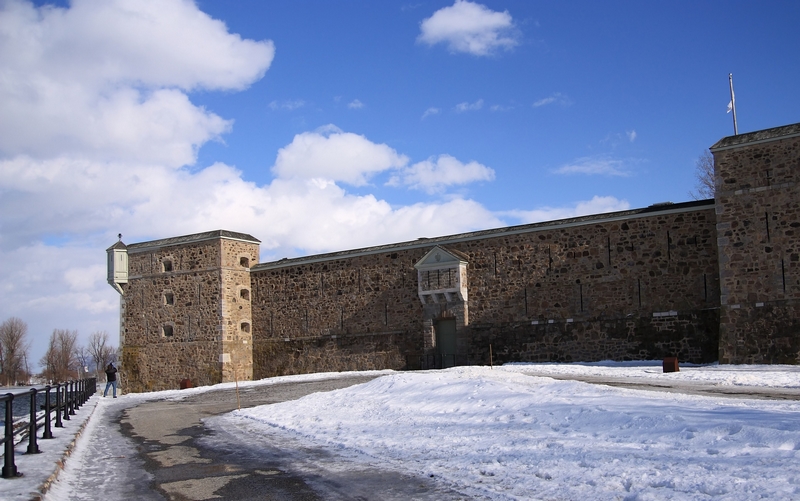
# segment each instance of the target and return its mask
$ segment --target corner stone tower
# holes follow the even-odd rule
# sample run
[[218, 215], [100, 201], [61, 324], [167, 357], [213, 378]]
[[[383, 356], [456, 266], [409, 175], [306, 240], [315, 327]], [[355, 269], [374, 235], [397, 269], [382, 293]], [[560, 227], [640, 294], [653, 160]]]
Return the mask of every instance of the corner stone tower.
[[715, 160], [717, 229], [721, 294], [719, 363], [800, 364], [800, 237], [800, 123], [723, 138], [711, 148]]
[[253, 379], [251, 290], [250, 267], [258, 262], [260, 241], [249, 235], [222, 230], [208, 232], [127, 245], [119, 242], [108, 249], [109, 281], [121, 294], [120, 344], [122, 349], [121, 379], [128, 391], [137, 392], [178, 388], [183, 380], [190, 380], [193, 386]]

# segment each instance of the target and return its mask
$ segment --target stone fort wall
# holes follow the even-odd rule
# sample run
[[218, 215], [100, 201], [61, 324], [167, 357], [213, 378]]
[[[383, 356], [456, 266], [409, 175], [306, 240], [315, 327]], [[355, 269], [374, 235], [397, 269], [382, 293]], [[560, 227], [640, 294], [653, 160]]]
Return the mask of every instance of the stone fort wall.
[[[800, 363], [800, 244], [800, 196], [797, 177], [800, 170], [800, 124], [724, 138], [711, 148], [716, 166], [716, 200], [656, 205], [647, 208], [455, 235], [258, 264], [258, 239], [224, 230], [129, 245], [128, 280], [112, 284], [123, 292], [121, 307], [122, 378], [132, 391], [174, 388], [185, 378], [195, 385], [296, 373], [393, 368], [410, 369], [524, 361], [531, 362], [659, 359], [676, 355], [681, 362], [764, 363]], [[120, 242], [109, 250], [127, 247]]]
[[458, 326], [455, 359], [458, 364], [489, 364], [489, 343], [493, 346], [494, 362], [652, 359], [675, 355], [688, 362], [710, 362], [717, 358], [719, 289], [714, 208], [712, 200], [698, 203], [676, 204], [636, 211], [432, 239], [371, 250], [352, 257], [331, 255], [264, 264], [251, 271], [253, 286], [255, 377], [328, 370], [388, 368], [416, 368], [436, 364], [435, 330], [428, 327], [452, 316], [453, 304], [434, 305], [432, 316], [417, 294], [417, 272], [413, 266], [434, 246], [461, 253], [467, 260], [468, 298], [465, 321]]

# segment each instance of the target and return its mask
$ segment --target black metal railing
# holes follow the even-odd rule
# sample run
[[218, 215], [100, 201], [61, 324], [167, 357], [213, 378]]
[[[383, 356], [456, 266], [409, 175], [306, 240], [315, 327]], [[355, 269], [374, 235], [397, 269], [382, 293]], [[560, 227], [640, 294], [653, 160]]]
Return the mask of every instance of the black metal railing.
[[[69, 420], [76, 412], [96, 391], [96, 377], [59, 383], [53, 386], [35, 387], [25, 391], [0, 395], [0, 402], [5, 402], [4, 435], [2, 440], [4, 461], [1, 474], [2, 478], [13, 478], [23, 475], [17, 469], [15, 462], [15, 446], [18, 439], [21, 444], [26, 438], [28, 441], [27, 454], [36, 454], [41, 452], [38, 445], [37, 430], [44, 427], [41, 439], [53, 439], [52, 427], [61, 428], [64, 420]], [[24, 402], [28, 396], [28, 417], [14, 415], [14, 402]], [[50, 396], [54, 392], [55, 404]]]

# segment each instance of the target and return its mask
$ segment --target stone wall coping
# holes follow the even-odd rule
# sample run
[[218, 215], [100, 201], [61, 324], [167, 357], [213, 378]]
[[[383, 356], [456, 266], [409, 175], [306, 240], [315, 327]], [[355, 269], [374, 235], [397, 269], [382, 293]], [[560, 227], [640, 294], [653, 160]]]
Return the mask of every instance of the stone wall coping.
[[800, 123], [771, 128], [738, 135], [729, 136], [722, 139], [710, 147], [710, 151], [714, 152], [737, 148], [744, 145], [751, 146], [757, 144], [787, 139], [800, 136]]
[[439, 237], [421, 238], [414, 241], [384, 245], [295, 258], [285, 258], [278, 261], [261, 263], [253, 266], [251, 272], [280, 269], [286, 267], [332, 261], [389, 252], [431, 248], [432, 246], [479, 240], [588, 225], [601, 223], [620, 222], [658, 215], [665, 215], [690, 212], [695, 212], [699, 208], [714, 208], [715, 201], [711, 199], [679, 203], [654, 204], [649, 207], [616, 212], [583, 216], [573, 218], [492, 229]]
[[212, 231], [162, 239], [126, 245], [129, 254], [146, 252], [161, 248], [210, 240], [224, 239], [240, 241], [251, 243], [259, 244], [261, 241], [248, 234], [229, 231], [227, 230], [216, 230]]

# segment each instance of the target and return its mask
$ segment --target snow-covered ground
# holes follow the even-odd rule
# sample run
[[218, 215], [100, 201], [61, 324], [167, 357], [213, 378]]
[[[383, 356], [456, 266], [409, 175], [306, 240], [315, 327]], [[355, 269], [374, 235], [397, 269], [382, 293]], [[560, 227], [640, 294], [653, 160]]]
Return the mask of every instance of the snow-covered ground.
[[[688, 381], [723, 386], [742, 385], [775, 388], [800, 388], [800, 368], [793, 366], [733, 366], [681, 367], [680, 373], [662, 374], [660, 367], [648, 363], [604, 364], [518, 364], [499, 367], [466, 367], [427, 372], [391, 372], [369, 383], [327, 393], [314, 394], [295, 401], [235, 411], [221, 418], [223, 423], [250, 438], [282, 434], [325, 447], [348, 458], [419, 475], [431, 476], [474, 499], [623, 499], [627, 500], [696, 499], [800, 499], [800, 401], [777, 401], [702, 396], [625, 389], [526, 375], [531, 372], [567, 376], [652, 379], [677, 383]], [[153, 399], [180, 399], [189, 394], [213, 389], [212, 388], [134, 395], [101, 401], [47, 500], [67, 499], [68, 487], [97, 478], [121, 479], [114, 460], [90, 465], [80, 459], [101, 438], [111, 433], [105, 416], [115, 408]], [[49, 467], [24, 465], [20, 454], [17, 466], [27, 469], [24, 479], [0, 480], [0, 498], [29, 499], [16, 492], [17, 487], [29, 483], [28, 494], [53, 470], [53, 458]], [[248, 386], [334, 377], [336, 373], [285, 377], [247, 383]], [[124, 441], [110, 441], [101, 454], [111, 458], [131, 454]]]
[[[523, 364], [499, 368], [467, 367], [427, 373], [397, 373], [360, 386], [307, 397], [297, 401], [238, 411], [229, 415], [228, 422], [255, 434], [264, 426], [285, 429], [312, 442], [363, 454], [364, 461], [375, 461], [417, 474], [434, 475], [470, 497], [496, 499], [653, 499], [800, 499], [800, 403], [706, 397], [623, 389], [523, 375]], [[561, 373], [704, 380], [717, 384], [798, 385], [796, 369], [755, 367], [696, 368], [675, 374], [663, 374], [654, 367], [562, 366], [547, 367]]]
[[[36, 439], [41, 452], [37, 454], [26, 454], [28, 440], [22, 441], [15, 449], [15, 463], [18, 472], [24, 475], [20, 477], [10, 479], [0, 478], [0, 499], [7, 500], [27, 500], [35, 499], [38, 494], [38, 490], [57, 470], [57, 463], [62, 461], [67, 451], [72, 449], [73, 444], [89, 418], [93, 413], [98, 402], [98, 398], [95, 394], [67, 421], [62, 421], [63, 428], [51, 427], [53, 439]], [[5, 464], [4, 456], [0, 460]], [[42, 437], [40, 429], [38, 437]]]
[[778, 388], [800, 388], [800, 365], [712, 365], [700, 366], [682, 364], [679, 372], [663, 374], [662, 361], [614, 362], [602, 362], [566, 364], [530, 364], [526, 363], [508, 364], [502, 367], [502, 370], [539, 375], [549, 375], [555, 377], [575, 376], [580, 377], [602, 377], [614, 379], [622, 378], [631, 379], [646, 379], [662, 382], [667, 382], [680, 388], [681, 383], [701, 383], [724, 387], [744, 386]]

